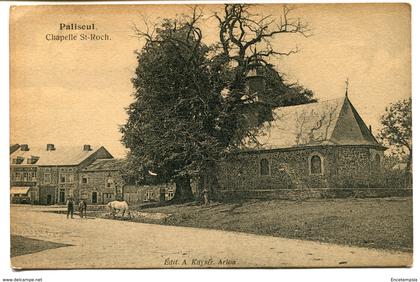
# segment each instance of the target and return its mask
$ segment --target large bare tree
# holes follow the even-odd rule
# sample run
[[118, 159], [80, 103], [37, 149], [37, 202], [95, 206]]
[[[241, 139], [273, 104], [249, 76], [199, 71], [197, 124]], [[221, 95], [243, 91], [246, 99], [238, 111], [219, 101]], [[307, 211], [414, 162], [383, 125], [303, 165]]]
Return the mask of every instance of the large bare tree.
[[181, 192], [188, 190], [190, 178], [198, 178], [198, 191], [205, 191], [212, 197], [217, 189], [216, 165], [227, 153], [242, 147], [246, 142], [257, 143], [257, 135], [263, 123], [273, 120], [273, 109], [281, 105], [314, 102], [313, 93], [300, 85], [286, 82], [283, 75], [270, 62], [273, 56], [287, 56], [298, 52], [297, 47], [290, 50], [274, 50], [272, 43], [279, 36], [289, 34], [298, 34], [306, 37], [310, 35], [308, 25], [291, 16], [292, 9], [285, 5], [279, 17], [258, 14], [258, 6], [238, 4], [229, 4], [224, 6], [223, 12], [215, 13], [213, 18], [217, 21], [219, 40], [210, 46], [203, 43], [203, 32], [199, 26], [203, 15], [197, 8], [193, 8], [192, 15], [170, 20], [164, 20], [157, 25], [147, 26], [145, 30], [135, 28], [136, 35], [146, 40], [146, 44], [138, 54], [138, 66], [133, 82], [135, 89], [135, 101], [128, 109], [129, 119], [126, 125], [122, 127], [123, 142], [130, 150], [130, 157], [133, 161], [152, 167], [167, 179], [176, 179], [177, 189], [185, 201], [192, 193]]

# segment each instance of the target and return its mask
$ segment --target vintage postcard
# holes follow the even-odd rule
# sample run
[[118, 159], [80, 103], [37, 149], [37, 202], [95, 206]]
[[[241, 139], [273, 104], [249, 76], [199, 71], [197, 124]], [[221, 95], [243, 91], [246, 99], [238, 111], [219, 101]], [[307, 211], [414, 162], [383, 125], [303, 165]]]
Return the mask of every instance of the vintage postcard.
[[413, 242], [411, 96], [411, 7], [407, 4], [278, 4], [56, 5], [12, 6], [10, 10], [10, 168], [11, 264], [14, 269], [145, 268], [283, 268], [408, 267], [412, 266]]

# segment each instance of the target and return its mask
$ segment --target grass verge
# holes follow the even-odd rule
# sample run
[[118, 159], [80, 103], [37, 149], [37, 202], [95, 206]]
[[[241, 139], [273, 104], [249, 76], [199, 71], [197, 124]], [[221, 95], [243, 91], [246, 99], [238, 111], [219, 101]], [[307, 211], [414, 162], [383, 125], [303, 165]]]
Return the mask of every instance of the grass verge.
[[192, 204], [173, 205], [158, 207], [140, 208], [141, 212], [170, 214], [170, 216], [162, 219], [136, 218], [135, 221], [150, 223], [244, 232], [248, 233], [333, 243], [356, 246], [404, 251], [412, 251], [413, 245], [413, 221], [412, 198], [383, 198], [359, 199], [349, 198], [347, 199], [317, 199], [302, 201], [270, 200], [253, 200], [230, 203], [213, 203], [207, 206], [199, 206]]

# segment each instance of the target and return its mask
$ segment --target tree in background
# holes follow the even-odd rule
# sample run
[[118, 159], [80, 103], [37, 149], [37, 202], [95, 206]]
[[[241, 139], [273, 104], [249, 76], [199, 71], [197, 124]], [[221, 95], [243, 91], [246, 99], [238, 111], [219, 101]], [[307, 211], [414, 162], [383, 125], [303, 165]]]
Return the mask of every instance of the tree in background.
[[183, 16], [177, 19], [167, 19], [150, 29], [142, 30], [135, 28], [136, 34], [147, 41], [144, 46], [137, 54], [138, 65], [135, 76], [132, 80], [135, 90], [134, 96], [135, 100], [127, 110], [129, 117], [127, 122], [121, 129], [123, 134], [122, 143], [131, 150], [128, 157], [130, 172], [141, 174], [146, 168], [154, 171], [162, 181], [174, 180], [177, 186], [174, 201], [186, 201], [192, 199], [190, 179], [198, 179], [198, 191], [206, 191], [211, 198], [217, 189], [216, 163], [222, 159], [229, 153], [250, 144], [258, 145], [257, 136], [263, 124], [273, 120], [273, 109], [279, 106], [315, 102], [312, 91], [308, 90], [297, 84], [287, 83], [284, 78], [269, 61], [272, 56], [287, 56], [298, 52], [297, 48], [284, 52], [272, 49], [271, 41], [277, 36], [284, 34], [298, 34], [308, 36], [308, 26], [289, 16], [291, 10], [285, 6], [281, 19], [276, 20], [270, 16], [262, 17], [249, 12], [250, 6], [237, 4], [225, 5], [223, 13], [214, 15], [218, 23], [219, 41], [209, 47], [202, 42], [203, 35], [199, 25], [203, 15], [194, 8], [191, 16]]
[[397, 156], [400, 161], [406, 161], [405, 172], [406, 178], [409, 183], [411, 178], [412, 156], [412, 104], [411, 97], [392, 104], [385, 109], [385, 113], [382, 115], [380, 120], [382, 127], [378, 135], [378, 138], [385, 146], [389, 146], [393, 155]]

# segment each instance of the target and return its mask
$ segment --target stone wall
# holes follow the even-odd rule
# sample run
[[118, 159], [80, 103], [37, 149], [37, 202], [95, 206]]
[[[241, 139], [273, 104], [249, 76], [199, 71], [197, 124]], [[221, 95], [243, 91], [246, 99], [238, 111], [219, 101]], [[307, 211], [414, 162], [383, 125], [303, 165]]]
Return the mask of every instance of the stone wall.
[[166, 184], [148, 185], [135, 186], [137, 185], [131, 185], [124, 187], [124, 199], [130, 204], [141, 204], [147, 202], [167, 201], [173, 198], [175, 191], [175, 184], [171, 183]]
[[235, 201], [239, 199], [271, 199], [294, 200], [302, 200], [314, 198], [320, 199], [325, 198], [373, 198], [396, 197], [412, 197], [412, 189], [390, 188], [308, 188], [304, 189], [281, 189], [259, 190], [221, 190], [218, 194], [218, 200], [231, 201]]
[[[119, 171], [84, 171], [80, 172], [79, 176], [80, 198], [86, 200], [88, 204], [105, 204], [112, 201], [116, 200], [120, 195], [122, 198], [122, 191], [124, 184], [124, 182]], [[94, 193], [96, 193], [96, 203], [93, 202], [94, 198]], [[84, 183], [83, 178], [87, 178], [87, 183]]]
[[55, 198], [56, 200], [56, 188], [54, 187], [41, 187], [43, 188], [39, 188], [39, 204], [44, 205], [54, 204], [56, 203]]
[[[242, 153], [235, 156], [219, 164], [218, 170], [219, 182], [222, 190], [260, 190], [314, 188], [367, 187], [380, 184], [381, 167], [372, 169], [372, 159], [377, 153], [382, 160], [383, 154], [382, 150], [378, 149], [360, 146], [319, 146], [315, 147], [296, 148], [288, 150], [267, 150]], [[318, 174], [310, 174], [310, 158], [315, 155], [320, 156], [322, 165], [322, 173]], [[269, 163], [269, 175], [261, 175], [260, 170], [260, 165], [261, 159], [267, 159]]]
[[[78, 166], [38, 166], [37, 181], [39, 189], [39, 203], [44, 204], [47, 200], [48, 195], [52, 195], [52, 190], [55, 190], [53, 199], [53, 203], [64, 204], [68, 196], [74, 197], [72, 199], [79, 200], [78, 189]], [[45, 174], [50, 174], [50, 182], [46, 181]], [[62, 181], [60, 176], [65, 176], [64, 182]]]

